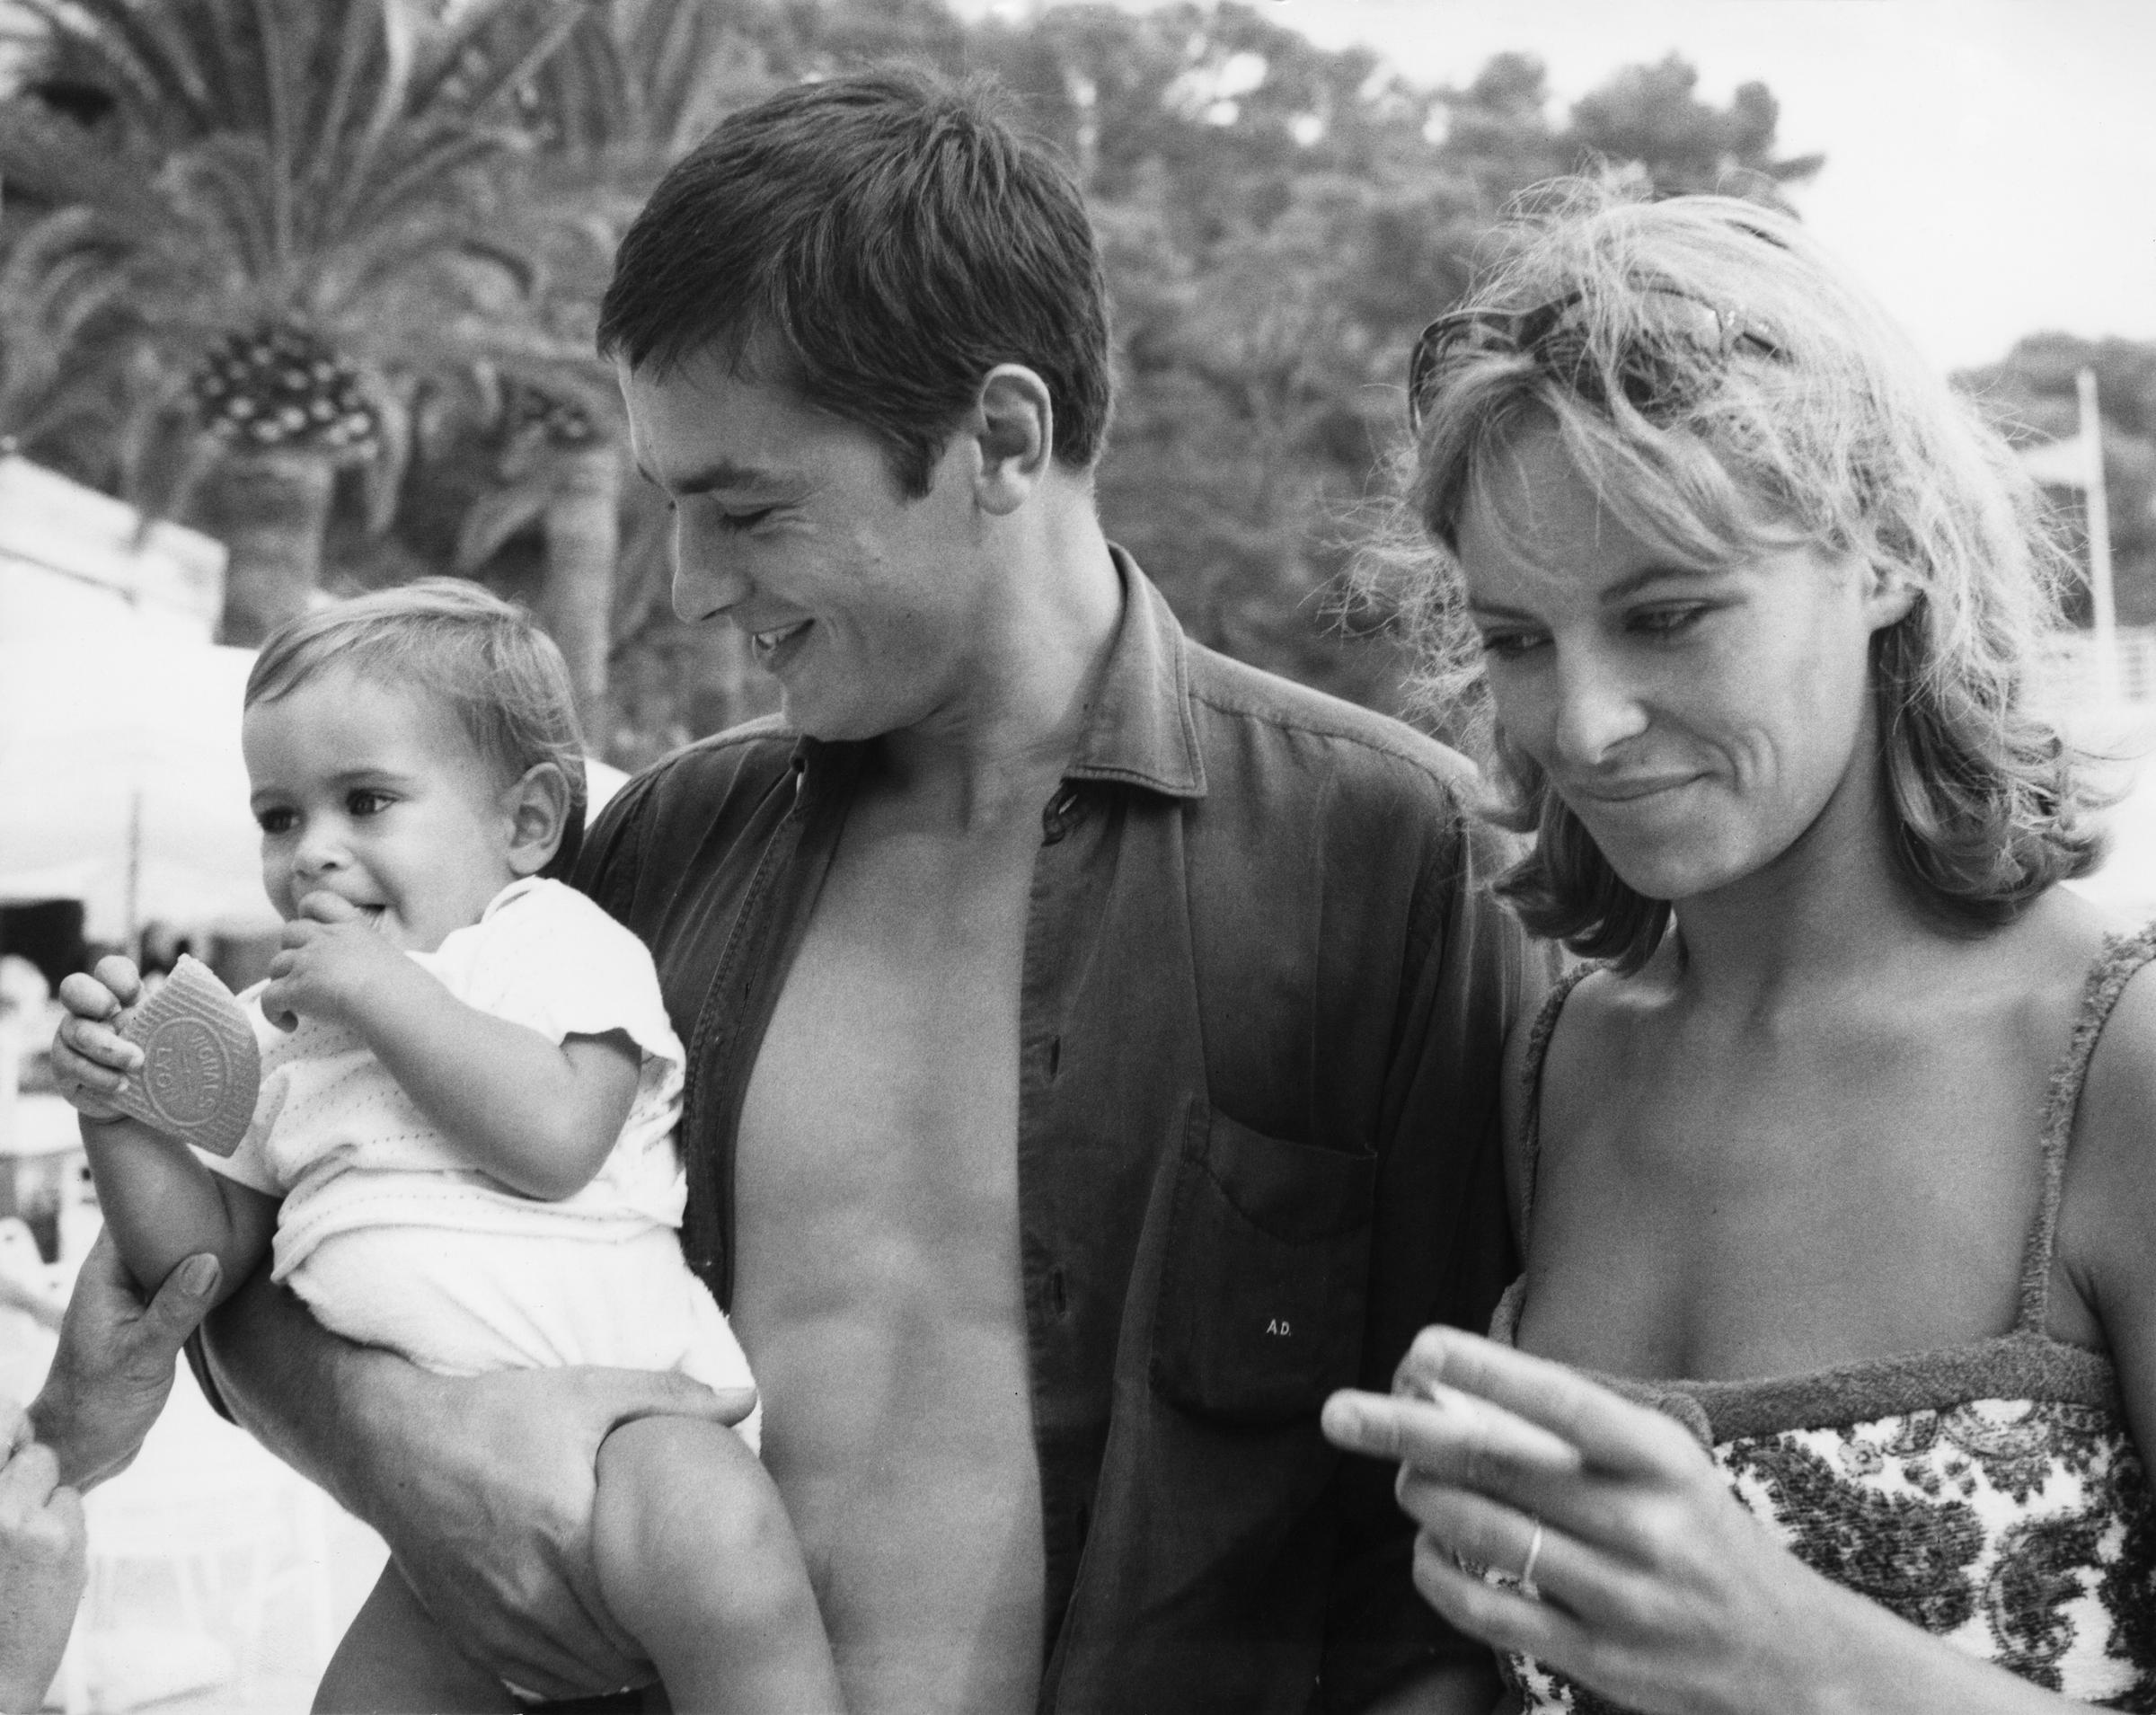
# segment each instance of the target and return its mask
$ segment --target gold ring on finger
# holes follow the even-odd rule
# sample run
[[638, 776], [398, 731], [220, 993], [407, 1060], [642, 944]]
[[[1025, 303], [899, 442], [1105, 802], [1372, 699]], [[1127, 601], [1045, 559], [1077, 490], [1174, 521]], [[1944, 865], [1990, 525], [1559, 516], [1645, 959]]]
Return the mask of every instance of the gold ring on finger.
[[1519, 1578], [1520, 1592], [1526, 1599], [1539, 1601], [1541, 1595], [1534, 1575], [1545, 1541], [1544, 1526], [1539, 1516], [1532, 1516], [1533, 1528]]

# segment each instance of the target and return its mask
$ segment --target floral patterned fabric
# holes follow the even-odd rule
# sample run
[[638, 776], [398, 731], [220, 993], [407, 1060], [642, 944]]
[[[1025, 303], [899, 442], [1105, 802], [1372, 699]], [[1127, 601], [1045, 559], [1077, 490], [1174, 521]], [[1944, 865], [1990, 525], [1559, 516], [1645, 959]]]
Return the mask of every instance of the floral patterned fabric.
[[[2156, 1498], [2127, 1428], [2108, 1356], [2063, 1344], [2048, 1335], [2048, 1286], [2066, 1150], [2093, 1046], [2124, 985], [2156, 955], [2156, 926], [2111, 942], [2091, 975], [2072, 1040], [2051, 1080], [2041, 1143], [2043, 1196], [2024, 1252], [2019, 1313], [2012, 1331], [1965, 1347], [1851, 1366], [1815, 1376], [1707, 1383], [1596, 1378], [1683, 1419], [1708, 1445], [1739, 1500], [1807, 1564], [1970, 1654], [2086, 1704], [2156, 1712]], [[1618, 1706], [1522, 1656], [1503, 1663], [1524, 1715], [1623, 1715]], [[1529, 1113], [1538, 1109], [1541, 1064], [1560, 1008], [1580, 971], [1553, 994], [1528, 1046]], [[1491, 1336], [1509, 1342], [1523, 1303], [1524, 1278], [1505, 1295]], [[1540, 1142], [1532, 1118], [1525, 1162], [1532, 1191]]]
[[[2080, 1403], [1987, 1400], [1833, 1427], [1747, 1437], [1717, 1445], [1712, 1453], [1741, 1501], [1806, 1563], [1961, 1649], [2076, 1700], [2120, 1710], [2156, 1711], [2156, 1519], [2144, 1468], [2114, 1411]], [[1617, 1707], [1522, 1657], [1512, 1658], [1509, 1674], [1526, 1711], [1603, 1715]]]

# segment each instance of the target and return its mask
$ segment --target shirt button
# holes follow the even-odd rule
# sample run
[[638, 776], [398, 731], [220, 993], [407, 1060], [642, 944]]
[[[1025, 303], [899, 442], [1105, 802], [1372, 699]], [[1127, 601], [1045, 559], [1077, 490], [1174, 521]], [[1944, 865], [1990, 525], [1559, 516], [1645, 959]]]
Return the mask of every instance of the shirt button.
[[1083, 800], [1076, 785], [1065, 783], [1051, 800], [1044, 810], [1042, 818], [1044, 842], [1052, 844], [1063, 838], [1078, 818], [1077, 813]]

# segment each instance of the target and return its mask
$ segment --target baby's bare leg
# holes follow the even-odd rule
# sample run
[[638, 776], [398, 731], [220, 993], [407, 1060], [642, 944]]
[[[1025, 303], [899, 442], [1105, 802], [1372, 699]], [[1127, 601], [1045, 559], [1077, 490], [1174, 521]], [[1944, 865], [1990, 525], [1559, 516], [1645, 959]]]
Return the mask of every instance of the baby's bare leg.
[[319, 1686], [313, 1707], [315, 1715], [391, 1715], [399, 1711], [427, 1711], [450, 1715], [515, 1715], [520, 1706], [503, 1684], [464, 1657], [417, 1601], [393, 1564], [387, 1566], [337, 1649]]
[[600, 1587], [615, 1619], [638, 1639], [655, 1664], [675, 1709], [716, 1715], [844, 1715], [835, 1667], [798, 1543], [775, 1488], [755, 1455], [731, 1431], [709, 1421], [659, 1416], [623, 1425], [600, 1447], [593, 1534]]

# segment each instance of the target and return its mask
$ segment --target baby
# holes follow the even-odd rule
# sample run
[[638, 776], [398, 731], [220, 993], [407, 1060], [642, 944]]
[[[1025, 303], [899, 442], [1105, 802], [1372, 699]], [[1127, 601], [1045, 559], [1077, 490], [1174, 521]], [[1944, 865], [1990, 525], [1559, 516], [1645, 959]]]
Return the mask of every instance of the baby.
[[[251, 1129], [227, 1162], [162, 1136], [103, 1101], [144, 1060], [107, 1022], [140, 988], [133, 966], [114, 958], [62, 985], [67, 1044], [111, 1075], [85, 1078], [74, 1097], [106, 1222], [146, 1293], [186, 1257], [214, 1251], [229, 1295], [262, 1259], [330, 1330], [447, 1375], [570, 1364], [677, 1369], [718, 1389], [750, 1384], [743, 1352], [677, 1244], [686, 1189], [673, 1144], [685, 1062], [644, 946], [585, 897], [540, 873], [583, 822], [583, 767], [568, 674], [558, 650], [518, 610], [469, 585], [439, 578], [368, 596], [294, 621], [265, 644], [245, 687], [243, 739], [268, 894], [287, 925], [269, 980], [244, 995], [261, 1049], [262, 1083]], [[651, 1658], [676, 1709], [837, 1711], [836, 1674], [798, 1546], [755, 1448], [755, 1416], [739, 1431], [677, 1417], [621, 1426], [600, 1448], [593, 1530], [598, 1576], [608, 1607]], [[340, 1646], [332, 1680], [365, 1684], [377, 1663], [400, 1700], [433, 1710], [516, 1710], [517, 1693], [474, 1669], [420, 1606], [392, 1564]]]

